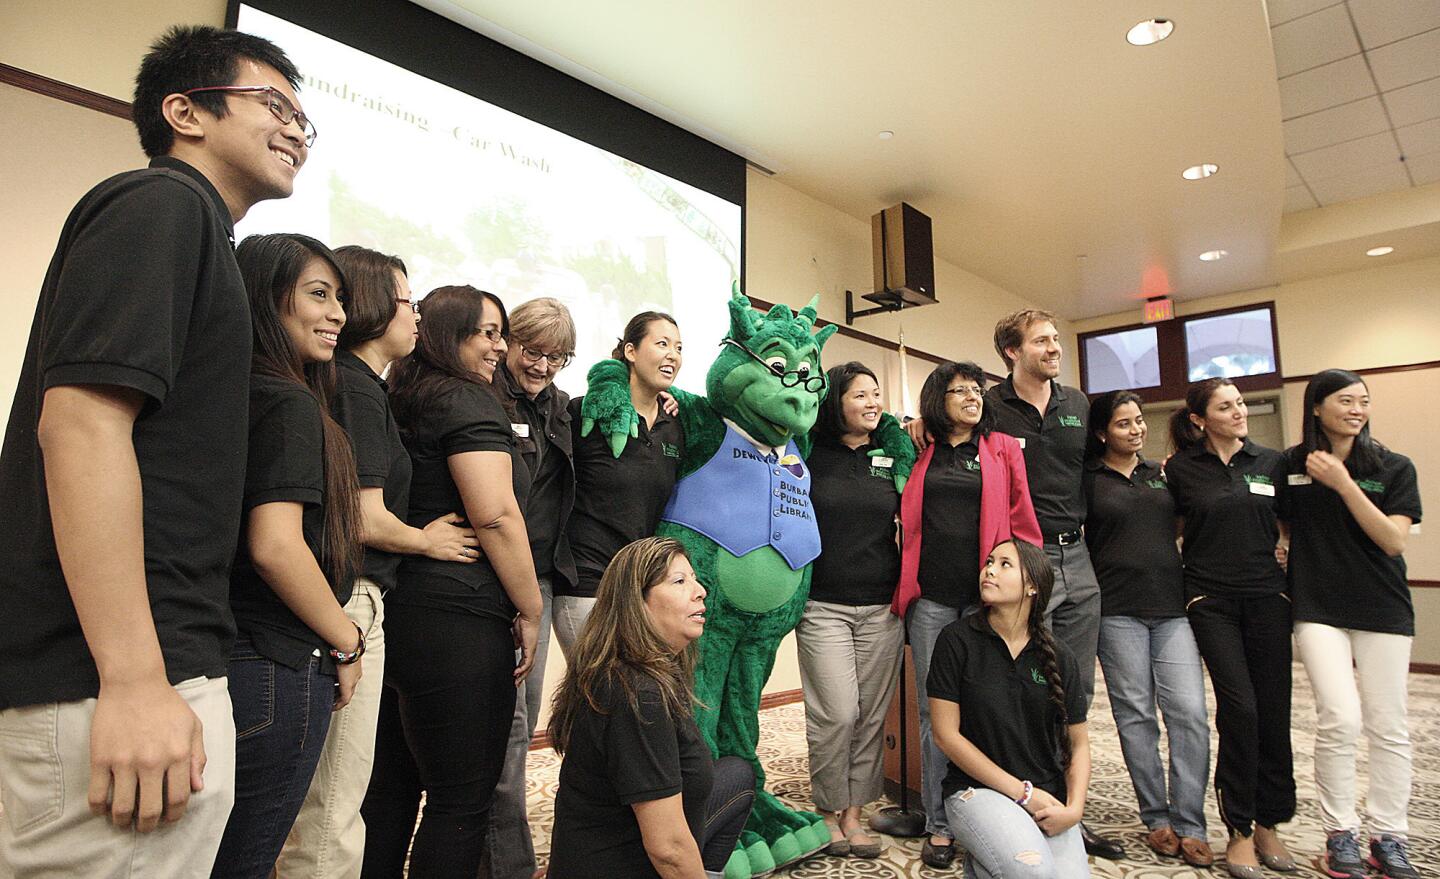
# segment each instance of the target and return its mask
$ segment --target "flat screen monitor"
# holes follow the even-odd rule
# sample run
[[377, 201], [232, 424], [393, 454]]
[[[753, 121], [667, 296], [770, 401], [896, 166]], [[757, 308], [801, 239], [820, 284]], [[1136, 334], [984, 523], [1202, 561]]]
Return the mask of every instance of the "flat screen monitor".
[[1273, 326], [1273, 312], [1268, 307], [1188, 320], [1184, 325], [1187, 380], [1193, 382], [1216, 377], [1230, 378], [1268, 374], [1277, 371]]
[[1161, 380], [1157, 333], [1155, 326], [1148, 326], [1106, 334], [1086, 337], [1084, 342], [1085, 382], [1086, 392], [1091, 394], [1123, 389], [1129, 390], [1160, 386]]

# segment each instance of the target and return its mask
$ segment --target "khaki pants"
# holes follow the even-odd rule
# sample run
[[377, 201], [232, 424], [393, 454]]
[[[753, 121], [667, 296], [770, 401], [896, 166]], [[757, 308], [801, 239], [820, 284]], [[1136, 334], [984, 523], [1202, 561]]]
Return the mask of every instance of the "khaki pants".
[[175, 688], [202, 721], [207, 762], [203, 790], [192, 794], [185, 816], [175, 824], [164, 824], [150, 834], [113, 826], [107, 818], [91, 814], [87, 799], [90, 771], [90, 730], [96, 699], [44, 704], [0, 711], [0, 798], [3, 802], [3, 817], [0, 821], [0, 876], [4, 879], [131, 879], [208, 877], [234, 800], [235, 730], [226, 678], [185, 680]]
[[308, 792], [272, 874], [287, 879], [355, 879], [360, 875], [365, 847], [365, 826], [360, 814], [374, 762], [376, 730], [384, 676], [383, 602], [379, 585], [364, 577], [356, 579], [352, 596], [343, 610], [365, 632], [366, 652], [363, 661], [363, 674], [350, 703], [333, 717], [322, 753]]

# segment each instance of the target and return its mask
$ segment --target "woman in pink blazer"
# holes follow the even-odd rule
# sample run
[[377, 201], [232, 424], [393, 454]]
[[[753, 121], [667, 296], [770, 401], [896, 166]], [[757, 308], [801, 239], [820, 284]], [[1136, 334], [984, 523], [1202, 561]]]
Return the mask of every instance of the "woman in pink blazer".
[[951, 866], [954, 857], [953, 834], [947, 823], [940, 790], [947, 761], [935, 744], [931, 731], [926, 684], [934, 645], [942, 629], [979, 603], [979, 571], [994, 545], [1015, 537], [1040, 545], [1043, 540], [1031, 502], [1022, 452], [1015, 438], [991, 430], [993, 421], [984, 408], [985, 372], [972, 362], [947, 362], [933, 370], [921, 391], [920, 410], [926, 431], [935, 440], [920, 455], [901, 499], [902, 548], [901, 574], [891, 609], [905, 620], [913, 658], [922, 745], [922, 794], [930, 837], [922, 848], [922, 861], [940, 870]]

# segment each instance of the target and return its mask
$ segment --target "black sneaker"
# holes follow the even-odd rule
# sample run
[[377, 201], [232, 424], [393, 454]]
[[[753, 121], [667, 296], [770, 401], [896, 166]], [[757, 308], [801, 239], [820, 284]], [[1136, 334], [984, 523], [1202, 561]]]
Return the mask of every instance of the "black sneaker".
[[1349, 830], [1338, 830], [1327, 833], [1326, 850], [1323, 863], [1324, 871], [1333, 879], [1365, 879], [1365, 870], [1358, 842], [1353, 832]]
[[1386, 879], [1420, 879], [1420, 872], [1408, 861], [1405, 839], [1389, 835], [1371, 837], [1369, 863], [1374, 868], [1380, 871]]

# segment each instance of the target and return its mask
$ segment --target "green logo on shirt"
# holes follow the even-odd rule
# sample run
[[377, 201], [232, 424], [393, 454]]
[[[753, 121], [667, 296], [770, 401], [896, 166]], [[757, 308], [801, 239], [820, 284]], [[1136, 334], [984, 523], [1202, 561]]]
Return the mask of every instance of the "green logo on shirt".
[[977, 459], [962, 459], [962, 462], [965, 469], [969, 471], [980, 471], [981, 466]]
[[871, 466], [868, 468], [870, 476], [889, 480], [893, 478], [893, 474], [891, 470]]
[[1167, 483], [1162, 479], [1150, 479], [1146, 481], [1146, 485], [1153, 489], [1160, 489], [1162, 490], [1167, 489]]
[[1269, 476], [1261, 474], [1243, 474], [1244, 481], [1248, 484], [1252, 484], [1273, 485], [1272, 481]]
[[677, 446], [674, 444], [662, 442], [661, 446], [663, 457], [679, 458], [680, 454]]
[[1061, 415], [1058, 420], [1060, 426], [1074, 428], [1083, 428], [1082, 420], [1077, 416], [1071, 415]]
[[1383, 494], [1385, 491], [1385, 485], [1377, 480], [1369, 479], [1356, 480], [1357, 486], [1366, 491]]
[[1038, 668], [1032, 667], [1030, 671], [1033, 682], [1040, 685], [1044, 685], [1048, 686], [1048, 679], [1042, 674]]

